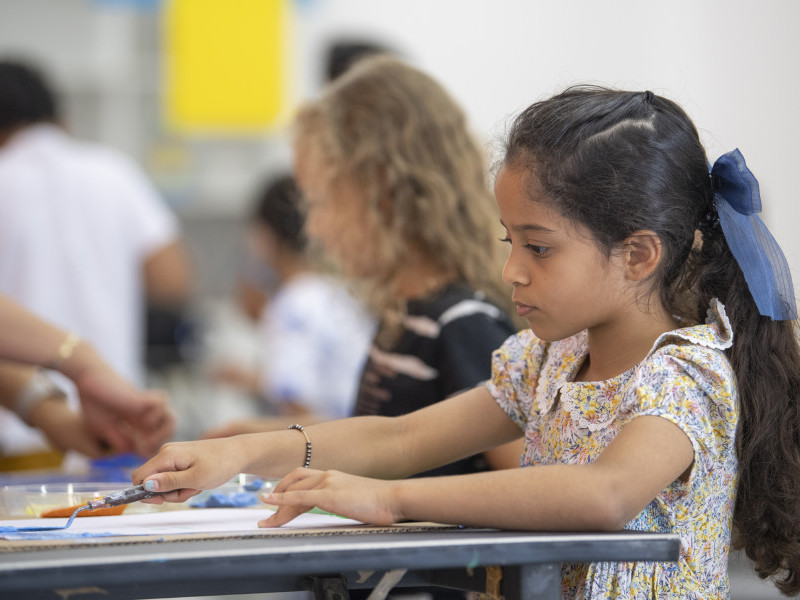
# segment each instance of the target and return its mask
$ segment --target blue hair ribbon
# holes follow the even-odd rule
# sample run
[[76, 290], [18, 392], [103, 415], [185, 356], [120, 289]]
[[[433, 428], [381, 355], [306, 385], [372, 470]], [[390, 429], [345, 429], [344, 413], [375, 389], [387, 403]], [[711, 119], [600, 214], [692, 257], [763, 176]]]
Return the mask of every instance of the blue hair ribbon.
[[773, 320], [793, 320], [797, 318], [797, 310], [791, 274], [784, 254], [764, 223], [756, 213], [761, 212], [761, 201], [758, 181], [748, 167], [740, 151], [736, 149], [719, 157], [711, 169], [711, 175], [714, 185], [714, 201], [724, 235], [728, 245], [743, 273], [749, 289], [761, 315], [768, 316]]

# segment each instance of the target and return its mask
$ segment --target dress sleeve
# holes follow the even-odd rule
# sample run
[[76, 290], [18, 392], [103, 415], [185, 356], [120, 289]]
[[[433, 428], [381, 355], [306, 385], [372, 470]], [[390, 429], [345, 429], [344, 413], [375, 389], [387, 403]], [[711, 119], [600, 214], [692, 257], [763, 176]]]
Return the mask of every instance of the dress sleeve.
[[508, 415], [524, 431], [532, 413], [537, 384], [546, 350], [546, 344], [536, 338], [530, 330], [524, 330], [506, 340], [504, 344], [492, 354], [491, 377], [485, 384], [489, 392]]
[[491, 354], [515, 331], [510, 322], [504, 318], [499, 318], [483, 313], [476, 313], [450, 321], [441, 330], [437, 344], [437, 361], [439, 372], [440, 397], [444, 398], [473, 387], [489, 378], [491, 371]]
[[696, 462], [705, 470], [711, 468], [714, 462], [734, 451], [735, 434], [738, 420], [738, 411], [735, 378], [729, 362], [721, 351], [701, 346], [682, 345], [672, 345], [660, 349], [650, 357], [639, 375], [639, 380], [635, 387], [635, 401], [632, 407], [632, 417], [648, 415], [659, 416], [669, 420], [682, 429], [693, 445]]

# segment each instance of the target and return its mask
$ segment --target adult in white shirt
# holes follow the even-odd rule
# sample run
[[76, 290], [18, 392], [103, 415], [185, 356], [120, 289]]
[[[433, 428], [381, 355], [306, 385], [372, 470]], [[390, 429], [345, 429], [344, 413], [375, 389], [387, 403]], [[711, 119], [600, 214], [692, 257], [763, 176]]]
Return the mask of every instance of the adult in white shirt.
[[[0, 291], [41, 317], [88, 340], [116, 371], [137, 385], [143, 381], [144, 300], [179, 305], [187, 299], [190, 287], [188, 261], [179, 236], [178, 223], [142, 172], [128, 157], [109, 148], [83, 142], [68, 135], [59, 125], [55, 99], [41, 75], [23, 64], [5, 61], [0, 64], [0, 190]], [[42, 436], [19, 421], [11, 412], [0, 412], [0, 449], [8, 455], [37, 450], [43, 446]]]

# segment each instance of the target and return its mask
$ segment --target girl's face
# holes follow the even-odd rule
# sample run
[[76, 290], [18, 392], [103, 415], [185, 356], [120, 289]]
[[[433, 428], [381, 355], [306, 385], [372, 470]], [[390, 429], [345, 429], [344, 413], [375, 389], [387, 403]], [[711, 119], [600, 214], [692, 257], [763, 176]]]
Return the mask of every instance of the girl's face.
[[549, 206], [537, 182], [531, 182], [529, 172], [523, 169], [504, 166], [497, 175], [495, 193], [510, 252], [503, 271], [503, 280], [513, 287], [512, 298], [519, 314], [527, 320], [536, 336], [546, 341], [563, 339], [583, 330], [602, 326], [622, 317], [629, 303], [631, 282], [626, 280], [624, 267], [619, 255], [613, 254], [607, 258], [584, 227], [561, 216]]
[[306, 229], [307, 235], [321, 244], [324, 251], [338, 262], [344, 274], [350, 277], [367, 277], [373, 269], [370, 229], [366, 215], [366, 203], [360, 190], [352, 178], [342, 177], [331, 180], [323, 163], [315, 152], [307, 150], [308, 144], [296, 148], [295, 176], [307, 202]]

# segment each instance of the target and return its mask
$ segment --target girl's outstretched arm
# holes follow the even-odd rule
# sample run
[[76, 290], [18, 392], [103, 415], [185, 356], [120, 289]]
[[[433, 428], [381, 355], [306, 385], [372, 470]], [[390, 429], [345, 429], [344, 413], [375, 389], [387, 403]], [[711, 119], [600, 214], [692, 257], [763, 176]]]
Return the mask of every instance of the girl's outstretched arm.
[[279, 526], [314, 506], [368, 523], [387, 524], [405, 520], [428, 521], [510, 529], [553, 530], [618, 530], [639, 513], [655, 496], [676, 479], [686, 474], [693, 461], [693, 451], [690, 439], [675, 425], [662, 417], [642, 416], [629, 423], [596, 461], [587, 465], [550, 465], [459, 476], [391, 481], [377, 481], [333, 471], [324, 472], [307, 469], [296, 469], [277, 485], [274, 492], [264, 497], [265, 502], [279, 506], [279, 510], [271, 517], [260, 522], [261, 526]]
[[[455, 397], [401, 417], [360, 417], [327, 422], [305, 428], [312, 444], [311, 467], [324, 470], [332, 469], [379, 479], [398, 479], [475, 454], [517, 438], [522, 434], [482, 385]], [[281, 478], [304, 462], [306, 446], [304, 436], [294, 429], [274, 432], [250, 434], [225, 438], [165, 444], [157, 455], [132, 473], [135, 485], [147, 480], [154, 491], [183, 490], [155, 498], [150, 502], [182, 501], [200, 490], [218, 486], [241, 471], [271, 478]]]

